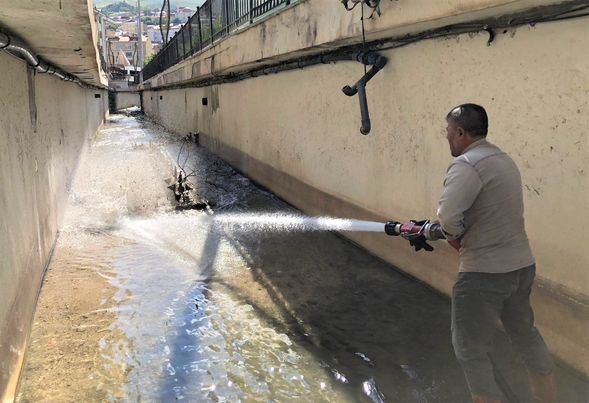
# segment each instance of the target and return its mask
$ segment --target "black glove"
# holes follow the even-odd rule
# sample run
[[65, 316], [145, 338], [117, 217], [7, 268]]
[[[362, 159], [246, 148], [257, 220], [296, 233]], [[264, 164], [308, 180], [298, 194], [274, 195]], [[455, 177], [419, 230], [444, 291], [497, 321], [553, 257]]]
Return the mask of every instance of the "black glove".
[[409, 242], [411, 246], [414, 246], [416, 251], [423, 249], [429, 252], [433, 251], [435, 249], [429, 244], [428, 244], [426, 239], [424, 235], [422, 234], [411, 234], [403, 237], [405, 237]]
[[[429, 244], [428, 244], [426, 239], [424, 235], [420, 233], [410, 233], [406, 234], [402, 234], [403, 237], [409, 241], [410, 245], [414, 247], [416, 252], [423, 249], [429, 252], [433, 251], [435, 249]], [[419, 221], [413, 220], [409, 220], [416, 225], [421, 226], [425, 225], [429, 220], [423, 220]]]

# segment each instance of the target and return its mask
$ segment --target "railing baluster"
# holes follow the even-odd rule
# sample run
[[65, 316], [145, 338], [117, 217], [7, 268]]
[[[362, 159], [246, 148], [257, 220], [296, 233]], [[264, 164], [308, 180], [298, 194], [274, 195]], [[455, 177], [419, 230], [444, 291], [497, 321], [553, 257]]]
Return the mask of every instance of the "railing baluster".
[[228, 0], [224, 0], [224, 5], [225, 19], [224, 17], [223, 22], [225, 25], [225, 34], [227, 35], [229, 32], [229, 25], [228, 21], [229, 19]]
[[253, 22], [253, 14], [254, 0], [250, 0], [249, 14], [250, 24], [254, 23]]
[[179, 37], [178, 35], [179, 41], [179, 59], [183, 59], [185, 51], [184, 34], [185, 34], [184, 30], [184, 26], [182, 26], [179, 32]]
[[210, 32], [210, 40], [211, 44], [213, 43], [214, 39], [214, 34], [212, 12], [212, 0], [210, 0], [208, 1], [209, 5], [209, 14]]
[[197, 8], [198, 21], [199, 37], [199, 50], [202, 50], [203, 45], [202, 40], [202, 32], [201, 25], [200, 12], [200, 8]]
[[190, 53], [193, 54], [194, 52], [193, 44], [192, 29], [192, 17], [189, 17], [187, 22], [188, 28], [189, 37], [190, 49]]

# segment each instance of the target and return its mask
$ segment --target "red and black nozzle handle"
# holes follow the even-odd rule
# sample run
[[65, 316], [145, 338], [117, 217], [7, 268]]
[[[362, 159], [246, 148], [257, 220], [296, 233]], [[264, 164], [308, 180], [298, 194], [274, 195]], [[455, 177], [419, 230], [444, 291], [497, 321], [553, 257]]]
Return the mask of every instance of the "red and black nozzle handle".
[[433, 251], [434, 248], [426, 242], [446, 238], [440, 224], [429, 220], [411, 220], [404, 223], [393, 221], [386, 222], [384, 228], [386, 234], [393, 236], [401, 236], [409, 241], [412, 246], [414, 246], [416, 251], [423, 249], [427, 251]]

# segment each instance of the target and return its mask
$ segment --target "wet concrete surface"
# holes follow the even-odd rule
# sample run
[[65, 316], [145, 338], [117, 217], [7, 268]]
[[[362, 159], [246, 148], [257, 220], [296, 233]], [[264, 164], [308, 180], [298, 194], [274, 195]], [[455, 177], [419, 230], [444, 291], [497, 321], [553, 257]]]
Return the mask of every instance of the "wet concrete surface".
[[[20, 385], [18, 401], [192, 401], [469, 402], [467, 386], [452, 351], [450, 333], [450, 308], [448, 300], [331, 232], [271, 232], [247, 231], [211, 225], [210, 215], [260, 212], [294, 214], [298, 211], [231, 169], [228, 165], [195, 144], [184, 143], [152, 123], [124, 115], [113, 115], [83, 158], [73, 184], [68, 211], [41, 292]], [[166, 188], [173, 181], [176, 160], [195, 176], [190, 177], [198, 197], [212, 201], [215, 206], [209, 211], [176, 211], [172, 193]], [[498, 334], [497, 364], [522, 401], [530, 400], [505, 340]], [[559, 370], [562, 401], [586, 401], [588, 386], [565, 371]]]

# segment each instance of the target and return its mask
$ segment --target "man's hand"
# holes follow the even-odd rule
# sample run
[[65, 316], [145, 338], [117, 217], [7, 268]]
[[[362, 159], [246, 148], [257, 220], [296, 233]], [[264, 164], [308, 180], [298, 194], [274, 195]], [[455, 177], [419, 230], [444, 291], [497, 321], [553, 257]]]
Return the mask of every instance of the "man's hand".
[[[417, 233], [402, 233], [401, 236], [409, 241], [410, 245], [414, 247], [415, 251], [419, 251], [423, 249], [429, 252], [433, 251], [435, 249], [431, 245], [427, 243], [427, 240], [423, 234], [421, 232]], [[410, 222], [417, 226], [421, 227], [426, 224], [430, 220], [410, 220]]]
[[413, 234], [406, 237], [405, 238], [409, 241], [410, 245], [414, 247], [416, 252], [422, 249], [423, 249], [429, 252], [433, 251], [434, 249], [431, 245], [427, 243], [425, 236], [422, 234]]
[[453, 240], [449, 240], [447, 241], [449, 245], [453, 247], [458, 253], [461, 247], [461, 243], [460, 239], [455, 239]]

